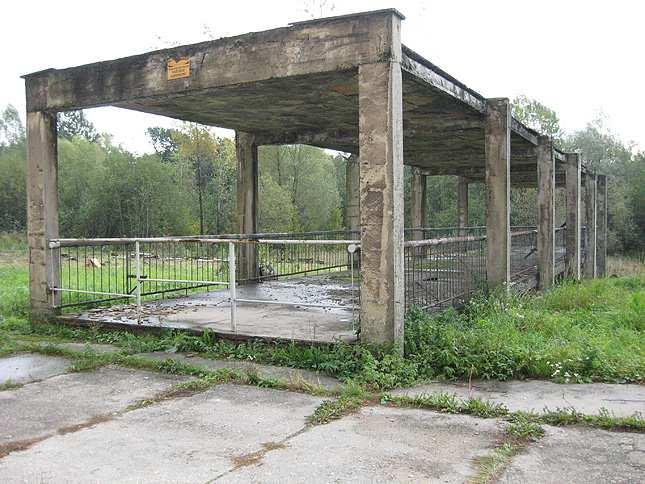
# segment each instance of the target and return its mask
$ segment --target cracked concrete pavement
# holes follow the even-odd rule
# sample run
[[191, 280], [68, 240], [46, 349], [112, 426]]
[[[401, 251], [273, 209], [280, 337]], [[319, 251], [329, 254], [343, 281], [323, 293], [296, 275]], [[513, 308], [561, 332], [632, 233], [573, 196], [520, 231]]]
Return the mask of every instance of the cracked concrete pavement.
[[[311, 426], [307, 420], [324, 398], [293, 392], [224, 383], [199, 393], [155, 401], [155, 396], [187, 378], [145, 371], [108, 367], [85, 373], [63, 373], [70, 363], [64, 359], [46, 356], [16, 355], [0, 359], [0, 379], [24, 374], [22, 387], [0, 391], [0, 481], [5, 482], [370, 482], [466, 482], [477, 473], [477, 460], [491, 453], [504, 440], [504, 423], [493, 419], [373, 405], [325, 425]], [[645, 434], [610, 432], [590, 429], [546, 427], [546, 436], [515, 456], [499, 478], [500, 482], [642, 482], [645, 471]], [[149, 399], [148, 405], [139, 407], [135, 403]]]

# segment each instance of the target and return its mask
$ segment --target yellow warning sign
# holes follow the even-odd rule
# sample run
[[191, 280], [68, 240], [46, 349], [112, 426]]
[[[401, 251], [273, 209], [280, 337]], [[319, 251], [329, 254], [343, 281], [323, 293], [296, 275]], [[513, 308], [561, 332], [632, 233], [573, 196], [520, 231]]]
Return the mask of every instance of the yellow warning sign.
[[190, 76], [190, 61], [187, 57], [186, 59], [178, 59], [180, 60], [169, 59], [167, 63], [167, 79], [171, 80], [188, 77]]

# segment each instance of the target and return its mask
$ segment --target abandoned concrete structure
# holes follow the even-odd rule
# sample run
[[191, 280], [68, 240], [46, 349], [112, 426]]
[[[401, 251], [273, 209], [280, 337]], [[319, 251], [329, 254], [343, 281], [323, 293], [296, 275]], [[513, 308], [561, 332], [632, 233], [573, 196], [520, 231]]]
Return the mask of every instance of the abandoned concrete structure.
[[[33, 312], [49, 314], [60, 304], [60, 258], [51, 250], [60, 246], [58, 225], [56, 112], [103, 106], [114, 106], [236, 130], [238, 167], [237, 204], [240, 235], [257, 233], [258, 183], [258, 145], [304, 143], [351, 153], [347, 166], [348, 230], [360, 230], [360, 305], [361, 339], [376, 343], [397, 343], [402, 340], [405, 296], [403, 163], [414, 166], [411, 190], [413, 229], [424, 227], [426, 176], [451, 174], [458, 177], [458, 211], [463, 243], [481, 239], [468, 235], [468, 184], [485, 183], [487, 194], [485, 277], [489, 287], [511, 283], [510, 185], [538, 187], [537, 268], [539, 288], [549, 288], [556, 275], [556, 229], [554, 219], [556, 185], [566, 187], [566, 242], [562, 242], [567, 273], [573, 277], [594, 277], [605, 273], [607, 197], [605, 177], [587, 171], [580, 153], [564, 153], [555, 148], [550, 140], [513, 119], [508, 98], [486, 99], [401, 43], [402, 14], [389, 9], [295, 23], [285, 27], [66, 69], [51, 69], [26, 75], [28, 162], [30, 295]], [[257, 250], [250, 244], [238, 251], [237, 269], [253, 275], [258, 271]], [[410, 237], [418, 250], [426, 236], [421, 232]], [[586, 256], [582, 262], [581, 238], [585, 237]]]

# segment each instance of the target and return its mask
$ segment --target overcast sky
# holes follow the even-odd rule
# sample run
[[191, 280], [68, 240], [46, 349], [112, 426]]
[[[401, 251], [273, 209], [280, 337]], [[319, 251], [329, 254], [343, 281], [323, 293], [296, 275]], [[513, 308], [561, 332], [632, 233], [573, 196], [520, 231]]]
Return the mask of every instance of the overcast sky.
[[[457, 1], [329, 0], [323, 14], [334, 15], [390, 7], [396, 7], [407, 17], [402, 26], [403, 42], [486, 97], [513, 97], [522, 94], [535, 98], [556, 110], [566, 131], [580, 129], [601, 112], [607, 114], [609, 126], [621, 139], [645, 150], [645, 96], [645, 38], [644, 34], [645, 2], [636, 0], [575, 1], [571, 0], [498, 1], [494, 0]], [[3, 4], [0, 28], [0, 108], [11, 102], [24, 114], [24, 84], [20, 75], [48, 68], [61, 68], [132, 55], [155, 49], [277, 27], [313, 16], [305, 10], [309, 1], [168, 1], [160, 0], [60, 1], [9, 0]], [[150, 125], [174, 126], [176, 122], [165, 118], [112, 108], [98, 108], [87, 112], [99, 131], [113, 133], [114, 141], [137, 153], [153, 151], [143, 131]]]

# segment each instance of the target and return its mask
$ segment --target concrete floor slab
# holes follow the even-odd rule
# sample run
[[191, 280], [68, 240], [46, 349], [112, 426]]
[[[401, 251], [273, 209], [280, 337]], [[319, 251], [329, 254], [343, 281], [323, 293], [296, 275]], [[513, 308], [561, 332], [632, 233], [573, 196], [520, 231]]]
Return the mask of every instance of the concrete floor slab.
[[154, 352], [136, 355], [161, 361], [169, 359], [180, 362], [212, 369], [228, 368], [248, 372], [254, 372], [263, 377], [280, 379], [290, 382], [300, 382], [304, 381], [308, 383], [321, 386], [329, 390], [334, 390], [340, 387], [342, 384], [339, 380], [310, 371], [292, 368], [261, 364], [256, 363], [252, 361], [210, 359], [183, 353]]
[[502, 434], [495, 420], [482, 420], [460, 415], [449, 415], [419, 410], [378, 407], [367, 407], [359, 413], [325, 425], [312, 428], [290, 440], [285, 448], [267, 453], [260, 462], [234, 470], [222, 478], [221, 482], [260, 482], [264, 483], [299, 482], [314, 483], [345, 482], [465, 482], [475, 471], [471, 460], [488, 453]]
[[75, 425], [81, 424], [99, 416], [106, 416], [123, 409], [141, 399], [150, 398], [185, 378], [149, 372], [107, 367], [93, 372], [73, 373], [57, 376], [13, 390], [0, 392], [0, 415], [2, 415], [2, 431], [0, 435], [0, 445], [15, 442], [43, 438]]
[[17, 384], [22, 384], [44, 379], [65, 373], [71, 364], [70, 360], [66, 358], [36, 354], [20, 354], [7, 357], [0, 358], [0, 384], [10, 381]]
[[498, 482], [511, 483], [521, 482], [544, 483], [640, 483], [645, 480], [645, 434], [610, 432], [599, 430], [576, 428], [557, 428], [545, 426], [546, 434], [539, 442], [531, 446], [526, 452], [515, 457]]
[[5, 482], [191, 482], [206, 482], [240, 466], [244, 466], [257, 461], [266, 450], [280, 447], [285, 439], [304, 428], [307, 416], [312, 413], [321, 400], [307, 395], [252, 387], [222, 385], [201, 394], [164, 402], [127, 413], [115, 419], [81, 431], [48, 439], [25, 451], [13, 453], [0, 461], [0, 481]]
[[69, 317], [81, 322], [92, 323], [101, 322], [119, 326], [180, 328], [201, 331], [208, 329], [225, 335], [319, 342], [356, 341], [356, 335], [353, 328], [353, 319], [358, 316], [349, 309], [326, 308], [273, 304], [277, 302], [288, 302], [296, 304], [319, 304], [348, 307], [356, 303], [356, 292], [351, 289], [351, 284], [327, 275], [299, 277], [241, 285], [237, 289], [237, 298], [268, 301], [268, 303], [238, 302], [236, 314], [236, 333], [231, 330], [228, 290], [220, 290], [163, 300], [146, 302], [142, 308], [142, 318], [138, 321], [136, 305], [123, 305], [92, 309]]
[[532, 380], [502, 382], [496, 381], [474, 381], [470, 390], [467, 382], [434, 382], [410, 388], [397, 390], [391, 393], [402, 395], [415, 395], [444, 392], [457, 395], [462, 398], [476, 397], [504, 404], [512, 411], [518, 410], [529, 411], [542, 411], [546, 408], [553, 410], [557, 408], [574, 408], [578, 411], [587, 414], [597, 414], [603, 407], [617, 416], [630, 416], [638, 412], [645, 413], [645, 386], [633, 384], [606, 384], [602, 383], [584, 384], [559, 384], [547, 381]]

